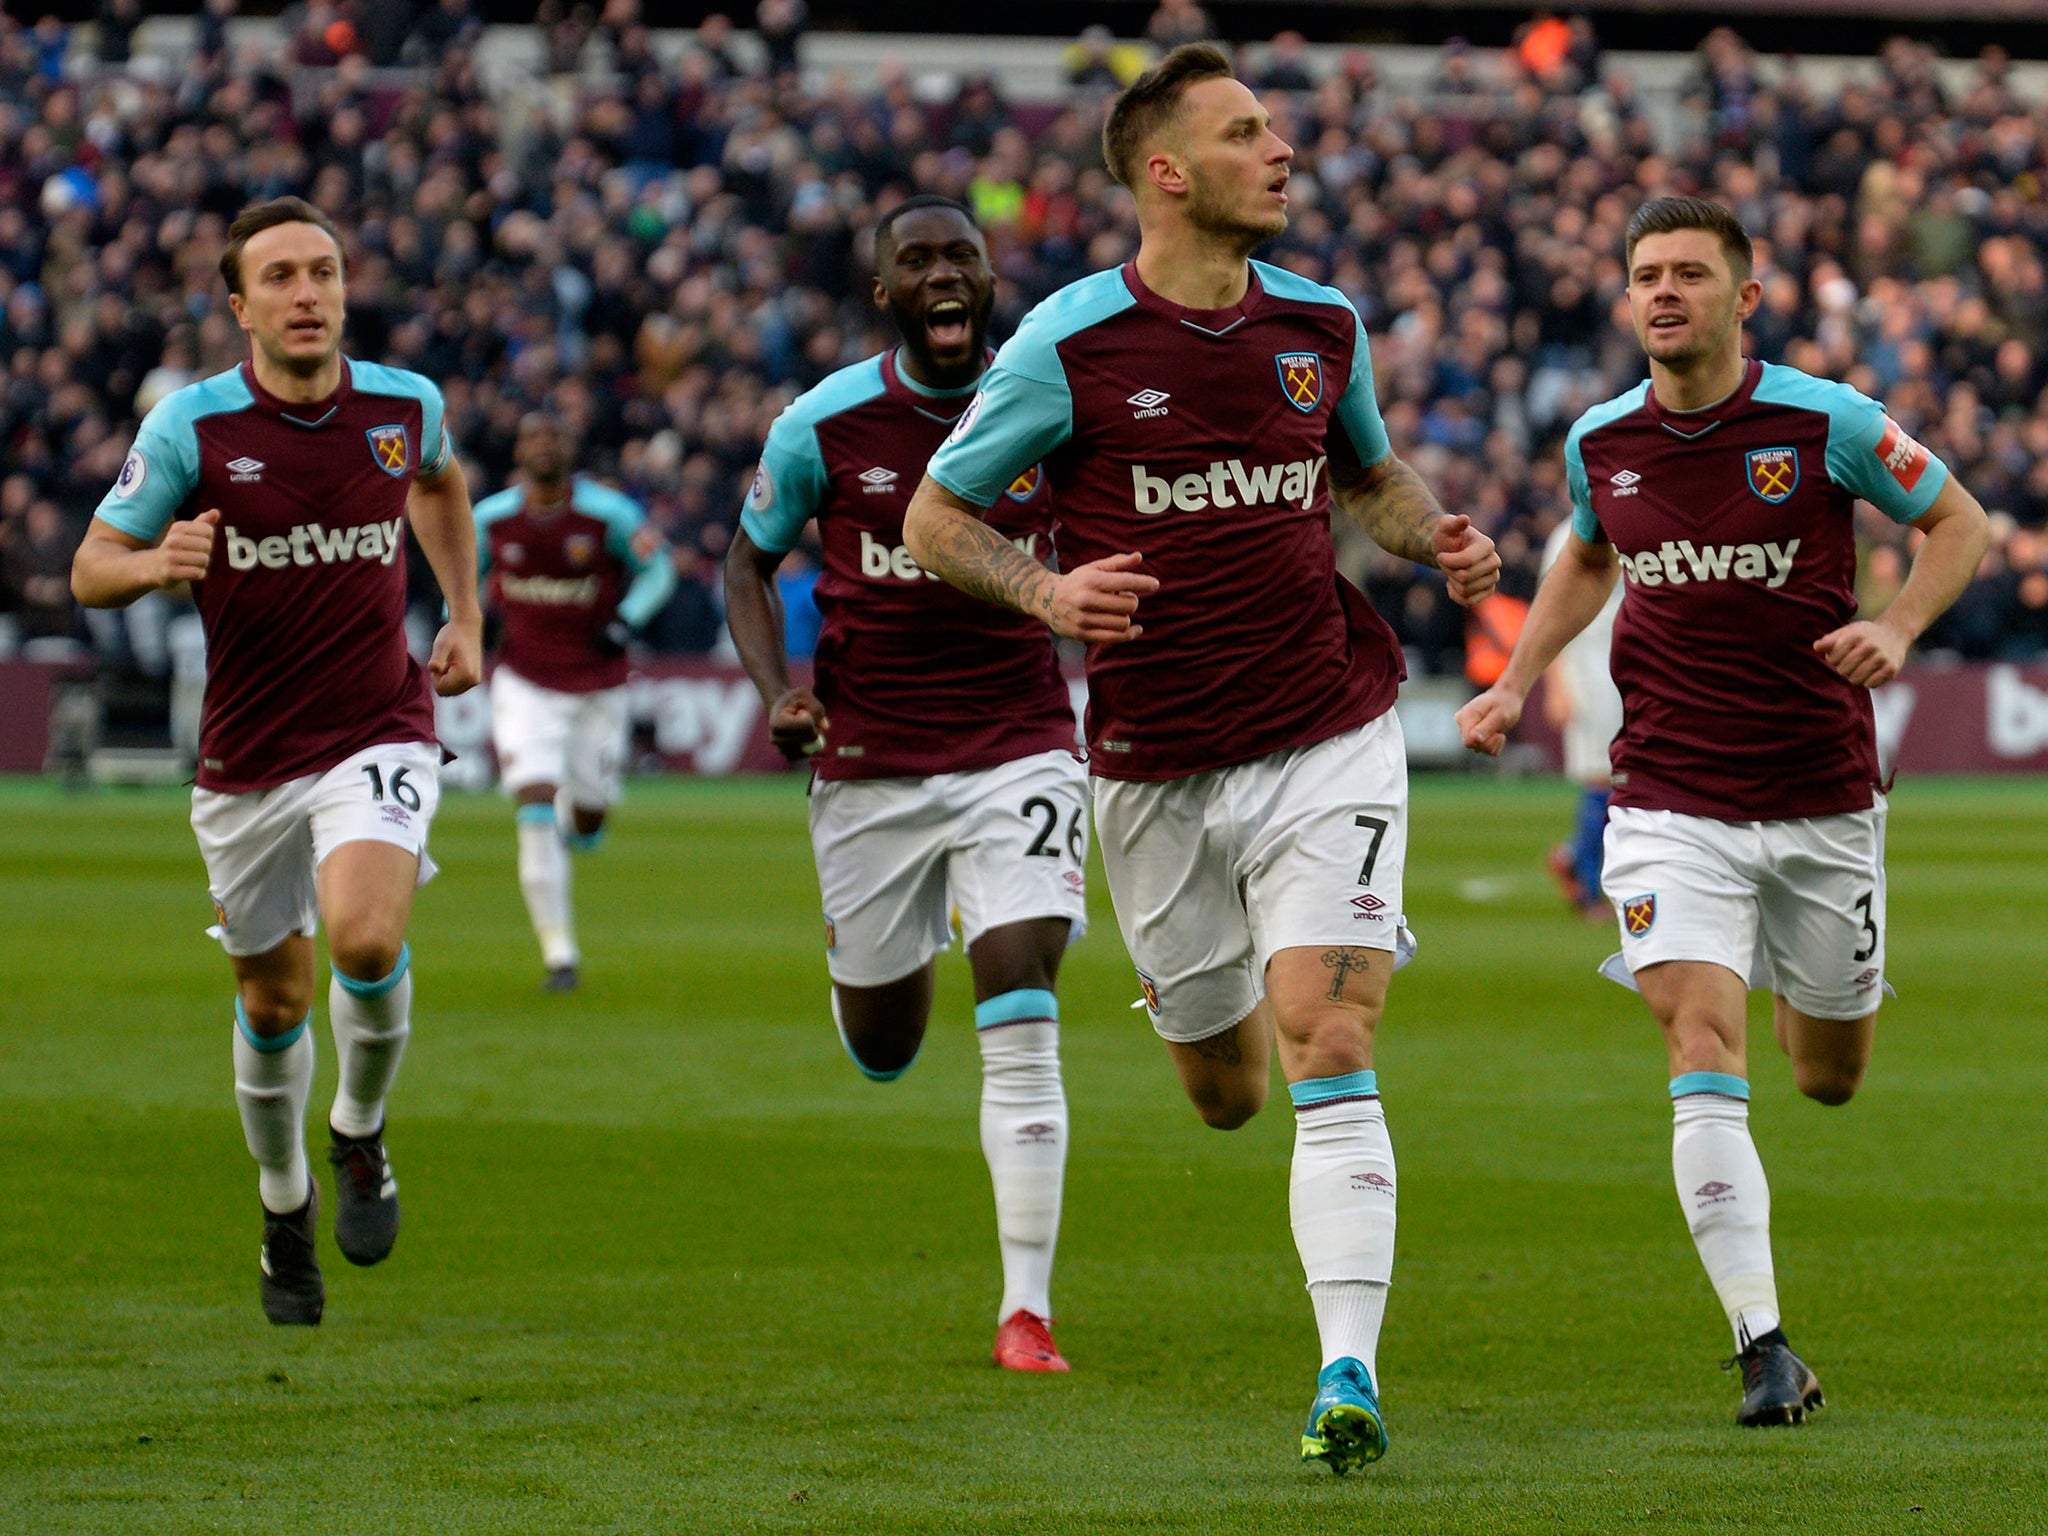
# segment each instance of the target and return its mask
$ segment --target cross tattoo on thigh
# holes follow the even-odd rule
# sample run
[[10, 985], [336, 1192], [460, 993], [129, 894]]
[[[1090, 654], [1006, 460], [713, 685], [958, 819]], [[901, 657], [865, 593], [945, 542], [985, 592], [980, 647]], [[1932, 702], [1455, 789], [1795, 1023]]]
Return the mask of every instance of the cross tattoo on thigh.
[[1351, 974], [1365, 974], [1370, 967], [1369, 952], [1359, 948], [1335, 948], [1325, 951], [1320, 957], [1320, 963], [1332, 971], [1332, 980], [1326, 996], [1330, 1001], [1343, 1000], [1346, 982]]

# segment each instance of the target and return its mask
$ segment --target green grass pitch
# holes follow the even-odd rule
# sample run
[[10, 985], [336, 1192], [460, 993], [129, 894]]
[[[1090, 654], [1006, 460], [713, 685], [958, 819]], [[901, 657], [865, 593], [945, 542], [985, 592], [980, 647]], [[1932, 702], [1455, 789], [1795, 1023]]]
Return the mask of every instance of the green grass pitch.
[[[1317, 1357], [1285, 1211], [1291, 1129], [1284, 1100], [1231, 1136], [1198, 1124], [1142, 1017], [1104, 893], [1062, 980], [1073, 1144], [1055, 1301], [1070, 1378], [1014, 1378], [987, 1365], [998, 1282], [964, 965], [945, 958], [933, 1033], [914, 1072], [889, 1087], [856, 1076], [831, 1029], [798, 782], [639, 784], [604, 851], [577, 864], [587, 984], [574, 998], [545, 997], [514, 879], [511, 811], [495, 798], [450, 797], [434, 836], [444, 873], [418, 904], [415, 1039], [391, 1114], [407, 1227], [381, 1270], [351, 1270], [322, 1235], [328, 1319], [316, 1332], [272, 1330], [256, 1306], [256, 1194], [230, 1092], [228, 985], [180, 795], [0, 787], [5, 1019], [0, 1035], [0, 1530], [23, 1533], [800, 1532], [2013, 1532], [2048, 1528], [2048, 1031], [2048, 798], [2039, 782], [1906, 783], [1891, 821], [1891, 1004], [1860, 1100], [1834, 1111], [1797, 1099], [1759, 1008], [1752, 1040], [1756, 1130], [1774, 1188], [1779, 1279], [1792, 1339], [1823, 1375], [1831, 1406], [1796, 1432], [1738, 1432], [1726, 1331], [1671, 1192], [1664, 1057], [1638, 1000], [1592, 975], [1614, 936], [1565, 916], [1539, 864], [1572, 803], [1561, 785], [1419, 781], [1407, 897], [1423, 955], [1397, 982], [1377, 1058], [1403, 1177], [1400, 1252], [1381, 1360], [1393, 1447], [1384, 1463], [1342, 1483], [1294, 1459]], [[323, 1001], [316, 1110], [333, 1085]]]

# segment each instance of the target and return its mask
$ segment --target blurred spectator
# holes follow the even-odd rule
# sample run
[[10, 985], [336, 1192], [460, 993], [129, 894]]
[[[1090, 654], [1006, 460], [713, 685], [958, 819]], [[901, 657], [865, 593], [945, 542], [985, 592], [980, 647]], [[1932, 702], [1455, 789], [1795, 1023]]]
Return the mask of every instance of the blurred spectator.
[[1263, 63], [1252, 77], [1256, 89], [1263, 92], [1307, 92], [1315, 89], [1316, 81], [1310, 70], [1306, 40], [1300, 32], [1288, 30], [1278, 33], [1272, 40]]
[[760, 0], [756, 17], [756, 30], [768, 52], [769, 72], [774, 75], [794, 73], [799, 69], [799, 43], [810, 19], [806, 0]]
[[1162, 0], [1147, 24], [1146, 38], [1163, 52], [1187, 43], [1211, 40], [1217, 35], [1208, 14], [1196, 0]]
[[1076, 43], [1066, 50], [1063, 60], [1063, 72], [1068, 86], [1078, 88], [1120, 89], [1127, 81], [1124, 69], [1119, 67], [1118, 48], [1112, 30], [1103, 24], [1093, 24], [1084, 29]]
[[77, 535], [67, 527], [59, 507], [45, 498], [32, 501], [18, 521], [5, 526], [0, 535], [7, 608], [12, 614], [17, 642], [25, 646], [39, 640], [69, 640], [75, 632], [75, 610], [69, 587], [70, 560], [77, 544]]

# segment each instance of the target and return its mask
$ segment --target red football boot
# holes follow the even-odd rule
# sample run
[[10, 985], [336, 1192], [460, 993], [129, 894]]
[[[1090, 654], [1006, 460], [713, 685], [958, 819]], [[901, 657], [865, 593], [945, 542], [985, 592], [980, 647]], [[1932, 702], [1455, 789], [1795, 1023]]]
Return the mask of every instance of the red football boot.
[[992, 1357], [996, 1366], [1013, 1371], [1062, 1373], [1070, 1371], [1069, 1363], [1060, 1355], [1050, 1333], [1050, 1320], [1021, 1308], [1001, 1324], [997, 1334]]

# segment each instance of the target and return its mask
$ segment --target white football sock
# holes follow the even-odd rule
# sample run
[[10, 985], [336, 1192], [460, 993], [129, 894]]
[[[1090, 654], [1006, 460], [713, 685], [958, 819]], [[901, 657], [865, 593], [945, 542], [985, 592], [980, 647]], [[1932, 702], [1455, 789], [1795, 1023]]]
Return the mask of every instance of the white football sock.
[[1058, 1054], [1057, 1001], [1050, 991], [1027, 989], [1005, 993], [976, 1008], [977, 1036], [984, 1064], [981, 1110], [982, 1143], [993, 1183], [1004, 1280], [998, 1323], [1020, 1310], [1050, 1317], [1049, 1287], [1058, 1232], [1069, 1123]]
[[529, 915], [542, 951], [544, 965], [551, 970], [580, 963], [574, 934], [571, 898], [571, 861], [558, 829], [556, 806], [545, 803], [520, 806], [517, 813], [518, 866], [520, 883]]
[[331, 1024], [339, 1060], [339, 1081], [330, 1119], [331, 1127], [346, 1136], [363, 1137], [378, 1131], [384, 1122], [384, 1101], [396, 1076], [410, 1031], [409, 1016], [412, 989], [409, 946], [403, 946], [391, 974], [379, 980], [364, 982], [335, 971], [330, 991]]
[[1730, 1074], [1695, 1072], [1675, 1077], [1670, 1084], [1674, 1112], [1673, 1171], [1678, 1194], [1699, 1255], [1732, 1326], [1738, 1351], [1780, 1324], [1769, 1233], [1769, 1188], [1748, 1127], [1748, 1082]]
[[304, 1117], [315, 1068], [315, 1051], [309, 1017], [281, 1036], [266, 1038], [253, 1034], [238, 998], [233, 1046], [236, 1096], [249, 1151], [259, 1164], [259, 1192], [264, 1206], [277, 1215], [297, 1211], [308, 1199], [310, 1178], [304, 1145]]
[[1324, 1365], [1348, 1356], [1363, 1361], [1377, 1387], [1376, 1349], [1391, 1277], [1396, 1224], [1394, 1158], [1373, 1071], [1291, 1083], [1289, 1092], [1296, 1109], [1296, 1135], [1290, 1191], [1292, 1226], [1317, 1319]]

